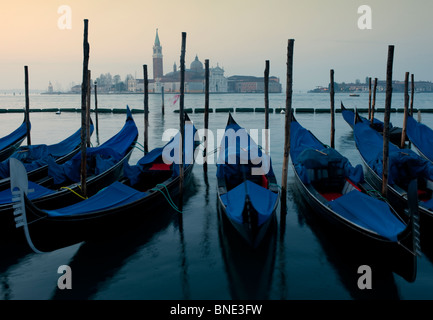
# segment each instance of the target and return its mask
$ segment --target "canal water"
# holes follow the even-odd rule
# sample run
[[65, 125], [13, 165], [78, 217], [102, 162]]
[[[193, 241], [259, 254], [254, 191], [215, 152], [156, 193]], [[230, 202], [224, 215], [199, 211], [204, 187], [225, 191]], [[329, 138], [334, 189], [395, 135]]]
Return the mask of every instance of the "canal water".
[[[187, 187], [182, 215], [166, 207], [151, 213], [150, 221], [137, 223], [131, 220], [131, 228], [125, 233], [78, 244], [52, 252], [40, 254], [32, 253], [21, 246], [0, 244], [0, 300], [40, 300], [63, 299], [92, 300], [219, 300], [246, 299], [283, 300], [433, 299], [433, 256], [430, 243], [422, 243], [422, 256], [417, 259], [416, 278], [411, 283], [392, 270], [373, 261], [369, 256], [370, 248], [364, 248], [362, 243], [353, 243], [322, 222], [297, 193], [292, 167], [289, 168], [287, 203], [287, 211], [284, 215], [277, 208], [277, 218], [269, 236], [260, 248], [253, 251], [242, 243], [238, 236], [220, 216], [217, 209], [216, 166], [211, 164], [206, 175], [201, 165], [195, 164], [191, 182]], [[81, 124], [81, 114], [73, 112], [50, 112], [31, 112], [32, 144], [58, 142], [76, 130]], [[297, 120], [326, 144], [330, 143], [330, 115], [326, 113], [304, 113], [300, 108], [329, 108], [329, 95], [323, 94], [295, 93], [292, 100]], [[161, 115], [161, 95], [149, 95], [149, 149], [160, 147], [165, 143], [161, 138], [167, 129], [178, 128], [179, 115], [173, 111], [179, 107], [174, 95], [165, 95], [165, 115]], [[279, 185], [281, 185], [284, 135], [284, 114], [272, 112], [270, 116], [270, 147], [273, 166]], [[214, 109], [228, 107], [239, 108], [264, 107], [264, 97], [260, 94], [211, 94], [210, 107]], [[355, 165], [361, 163], [350, 128], [337, 112], [335, 120], [336, 139], [335, 147]], [[30, 101], [31, 108], [80, 108], [80, 95], [31, 95]], [[102, 95], [98, 96], [98, 108], [143, 108], [143, 95]], [[123, 126], [126, 114], [102, 113], [98, 115], [99, 127], [99, 139], [101, 144]], [[259, 129], [259, 140], [264, 126], [264, 114], [259, 112], [235, 112], [232, 117], [245, 129]], [[19, 125], [23, 119], [23, 113], [1, 113], [0, 118], [0, 136], [4, 136]], [[358, 97], [351, 97], [347, 94], [337, 94], [335, 98], [337, 110], [341, 101], [349, 108], [366, 108], [368, 104], [368, 93], [363, 93]], [[23, 109], [24, 95], [0, 94], [0, 109]], [[59, 290], [58, 286], [59, 266], [69, 265], [72, 276], [72, 289]], [[361, 276], [357, 269], [365, 264], [371, 267], [372, 289], [362, 291], [357, 284]], [[225, 127], [228, 113], [212, 112], [209, 116], [209, 128], [214, 132]], [[185, 108], [204, 108], [204, 94], [185, 95]], [[415, 98], [415, 107], [421, 110], [432, 107], [433, 94], [417, 94]], [[270, 108], [284, 108], [285, 94], [270, 94]], [[139, 141], [143, 143], [144, 115], [136, 112], [134, 116], [140, 134]], [[203, 128], [203, 113], [190, 113], [190, 118], [197, 128]], [[395, 126], [402, 126], [403, 112], [393, 112], [390, 119]], [[403, 108], [403, 94], [394, 93], [393, 108]], [[433, 114], [421, 112], [421, 121], [433, 127]], [[130, 163], [134, 163], [144, 154], [137, 148], [131, 156]], [[384, 94], [378, 94], [377, 107], [384, 107]], [[215, 133], [214, 148], [220, 144]], [[94, 133], [91, 144], [98, 144]], [[383, 120], [383, 112], [376, 115]]]

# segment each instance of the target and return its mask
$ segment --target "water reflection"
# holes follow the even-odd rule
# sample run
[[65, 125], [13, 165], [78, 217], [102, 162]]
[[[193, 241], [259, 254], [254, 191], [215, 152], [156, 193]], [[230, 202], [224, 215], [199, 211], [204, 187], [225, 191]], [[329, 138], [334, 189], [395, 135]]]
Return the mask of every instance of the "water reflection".
[[[188, 273], [188, 266], [185, 249], [185, 243], [183, 235], [182, 214], [180, 214], [170, 207], [168, 203], [164, 203], [155, 210], [154, 215], [150, 215], [144, 219], [137, 220], [130, 224], [128, 228], [115, 235], [104, 237], [83, 243], [71, 261], [69, 265], [73, 271], [73, 290], [61, 290], [56, 287], [52, 295], [52, 299], [56, 300], [61, 299], [85, 300], [94, 298], [104, 284], [108, 284], [113, 277], [137, 254], [141, 252], [146, 244], [172, 224], [179, 230], [181, 248], [180, 253], [180, 260], [185, 300], [189, 296]], [[184, 204], [187, 204], [189, 198], [197, 192], [195, 184], [195, 179], [192, 172], [190, 178], [185, 187], [184, 200]]]
[[232, 299], [253, 300], [263, 300], [269, 298], [276, 255], [277, 231], [277, 220], [275, 215], [269, 226], [269, 231], [259, 246], [254, 249], [245, 242], [231, 225], [227, 218], [222, 212], [218, 204], [218, 219], [220, 244], [230, 287], [230, 292]]
[[[395, 281], [393, 272], [395, 272], [410, 282], [414, 281], [416, 273], [416, 258], [409, 254], [403, 258], [398, 257], [398, 261], [391, 261], [388, 259], [392, 254], [386, 255], [379, 247], [375, 247], [373, 243], [366, 242], [359, 237], [354, 236], [348, 232], [343, 231], [336, 226], [331, 224], [317, 213], [303, 201], [300, 191], [295, 189], [299, 196], [294, 199], [298, 209], [299, 222], [307, 224], [318, 240], [329, 262], [337, 272], [342, 283], [353, 299], [391, 299], [396, 300], [401, 298]], [[368, 265], [372, 271], [372, 290], [361, 290], [358, 286], [358, 281], [362, 274], [358, 274], [358, 268], [363, 265]]]

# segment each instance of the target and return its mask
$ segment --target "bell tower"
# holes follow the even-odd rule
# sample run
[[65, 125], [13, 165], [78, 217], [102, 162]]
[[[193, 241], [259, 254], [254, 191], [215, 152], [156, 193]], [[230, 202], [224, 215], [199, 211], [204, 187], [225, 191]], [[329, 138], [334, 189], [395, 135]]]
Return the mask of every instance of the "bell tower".
[[158, 29], [156, 29], [156, 33], [155, 42], [153, 48], [153, 78], [154, 80], [161, 79], [163, 76], [163, 62], [162, 47], [161, 47], [159, 38], [158, 33]]

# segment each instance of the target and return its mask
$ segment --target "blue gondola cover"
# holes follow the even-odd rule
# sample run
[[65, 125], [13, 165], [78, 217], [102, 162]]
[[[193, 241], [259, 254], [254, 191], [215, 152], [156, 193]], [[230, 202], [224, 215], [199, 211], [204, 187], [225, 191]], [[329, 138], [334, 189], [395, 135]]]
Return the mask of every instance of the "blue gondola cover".
[[[427, 160], [424, 159], [410, 149], [401, 149], [389, 142], [389, 165], [388, 182], [390, 185], [397, 184], [404, 188], [408, 185], [409, 181], [415, 178], [426, 178], [433, 181], [433, 164]], [[354, 135], [356, 144], [359, 151], [366, 162], [373, 171], [381, 177], [383, 170], [383, 138], [379, 133], [371, 129], [368, 124], [362, 123], [357, 123], [354, 128]]]
[[98, 211], [106, 210], [128, 204], [144, 197], [148, 194], [147, 193], [138, 191], [119, 182], [115, 182], [88, 199], [69, 206], [54, 210], [44, 210], [50, 216], [64, 216], [80, 214], [86, 214]]
[[26, 136], [27, 130], [26, 124], [24, 121], [18, 128], [11, 133], [1, 138], [0, 139], [0, 151], [8, 147], [16, 141], [25, 136]]
[[422, 123], [416, 121], [412, 116], [407, 116], [407, 129], [406, 133], [410, 140], [415, 146], [419, 150], [431, 161], [433, 161], [433, 130], [429, 127]]
[[258, 226], [262, 225], [270, 216], [273, 210], [279, 194], [271, 192], [267, 189], [260, 186], [253, 182], [247, 180], [226, 193], [221, 195], [221, 199], [226, 208], [227, 215], [233, 220], [240, 224], [243, 223], [242, 213], [244, 208], [246, 197], [248, 196], [254, 209], [258, 212]]
[[[127, 152], [138, 136], [138, 130], [130, 112], [129, 107], [127, 107], [127, 118], [125, 124], [121, 130], [115, 135], [98, 147], [87, 148], [86, 152], [87, 160], [87, 175], [97, 175], [107, 170], [119, 161], [126, 156]], [[79, 182], [81, 177], [80, 175], [81, 161], [81, 150], [70, 160], [62, 164], [57, 164], [51, 159], [49, 164], [48, 175], [54, 179], [54, 184], [59, 185], [68, 181]]]
[[311, 132], [303, 127], [296, 121], [292, 121], [291, 126], [291, 140], [290, 153], [292, 161], [299, 176], [303, 183], [307, 184], [310, 183], [307, 171], [309, 169], [325, 168], [331, 165], [344, 171], [344, 176], [348, 178], [356, 184], [364, 180], [363, 170], [361, 164], [353, 167], [347, 158], [343, 157], [339, 152], [334, 149], [325, 147]]

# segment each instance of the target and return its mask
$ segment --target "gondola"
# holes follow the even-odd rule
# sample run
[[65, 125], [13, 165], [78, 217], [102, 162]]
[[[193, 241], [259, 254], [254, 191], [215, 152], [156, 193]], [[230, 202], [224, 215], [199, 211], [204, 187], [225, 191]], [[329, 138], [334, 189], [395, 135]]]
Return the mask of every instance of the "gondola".
[[[395, 208], [407, 207], [408, 197], [408, 190], [409, 180], [418, 179], [418, 196], [419, 200], [418, 205], [422, 224], [433, 222], [433, 164], [429, 161], [423, 158], [410, 149], [405, 148], [401, 149], [396, 145], [390, 142], [389, 147], [388, 197], [388, 199]], [[375, 189], [381, 190], [383, 182], [382, 176], [383, 148], [383, 137], [375, 130], [371, 128], [368, 124], [361, 121], [357, 121], [354, 127], [354, 133], [355, 143], [365, 166], [368, 172], [366, 176], [367, 179]]]
[[[407, 221], [402, 217], [380, 197], [373, 187], [364, 180], [362, 165], [352, 166], [348, 159], [331, 147], [326, 146], [309, 131], [300, 125], [293, 116], [291, 123], [290, 139], [291, 143], [290, 154], [297, 185], [301, 193], [318, 214], [342, 230], [369, 242], [399, 251], [407, 249], [415, 255], [416, 251], [414, 245], [418, 240], [417, 234], [414, 230], [417, 216], [416, 210], [412, 213], [411, 218]], [[411, 195], [416, 198], [416, 193]]]
[[230, 113], [219, 151], [219, 155], [217, 163], [218, 203], [219, 208], [247, 243], [254, 247], [258, 247], [266, 234], [279, 201], [279, 190], [273, 170], [270, 156], [263, 152], [243, 128], [236, 123]]
[[[29, 180], [36, 181], [46, 177], [48, 174], [48, 164], [54, 162], [61, 164], [69, 160], [80, 150], [81, 140], [81, 129], [79, 129], [71, 135], [58, 143], [49, 145], [43, 144], [39, 144], [27, 146], [19, 146], [11, 156], [18, 159], [23, 163], [28, 173]], [[7, 159], [0, 162], [0, 190], [9, 189], [10, 185], [9, 172], [9, 161]], [[95, 130], [92, 122], [90, 122], [90, 135]]]
[[19, 147], [26, 137], [27, 131], [27, 125], [25, 121], [23, 121], [21, 125], [19, 127], [9, 134], [1, 138], [0, 139], [0, 161], [2, 161], [6, 159], [15, 152], [15, 150]]
[[[35, 252], [51, 251], [61, 247], [92, 239], [99, 239], [105, 235], [116, 233], [136, 222], [156, 214], [167, 201], [175, 208], [173, 201], [179, 192], [179, 142], [180, 132], [163, 147], [154, 149], [145, 155], [133, 167], [125, 162], [125, 173], [121, 179], [109, 185], [91, 197], [78, 203], [53, 210], [44, 210], [38, 207], [27, 196], [28, 187], [25, 174], [20, 163], [11, 158], [11, 165], [12, 187], [19, 191], [14, 191], [15, 205], [15, 213], [19, 222], [17, 226], [24, 228], [28, 243]], [[184, 184], [190, 178], [194, 162], [193, 158], [194, 150], [198, 145], [194, 140], [196, 129], [186, 116], [185, 127], [185, 139]]]
[[412, 144], [416, 149], [420, 155], [431, 162], [433, 162], [433, 131], [431, 128], [424, 124], [415, 120], [410, 114], [407, 118], [407, 123], [406, 132], [407, 136]]
[[[347, 109], [341, 101], [341, 112], [344, 119], [349, 125], [353, 129], [355, 122], [355, 118], [366, 123], [371, 123], [371, 120], [368, 119], [359, 115], [359, 113], [353, 110]], [[401, 142], [402, 132], [402, 128], [393, 126], [391, 122], [389, 126], [389, 131], [390, 141], [395, 144], [399, 145]], [[378, 118], [373, 118], [373, 123], [371, 127], [378, 132], [381, 133], [383, 132], [383, 126], [384, 126], [383, 122], [377, 119]], [[407, 136], [405, 141], [409, 141], [408, 140]]]
[[[86, 149], [87, 157], [87, 180], [86, 178], [87, 197], [94, 195], [103, 188], [118, 180], [122, 177], [124, 170], [124, 163], [128, 162], [133, 151], [138, 137], [138, 130], [129, 108], [127, 106], [127, 115], [125, 123], [122, 129], [108, 140], [98, 147], [91, 147]], [[27, 194], [29, 198], [38, 207], [44, 209], [55, 209], [76, 203], [84, 199], [81, 193], [81, 150], [69, 160], [62, 164], [56, 164], [53, 160], [48, 167], [48, 176], [38, 181], [29, 181], [29, 188], [33, 191]], [[12, 217], [13, 205], [11, 201], [11, 188], [0, 192], [0, 231], [0, 237], [6, 230], [15, 230], [15, 224]]]

